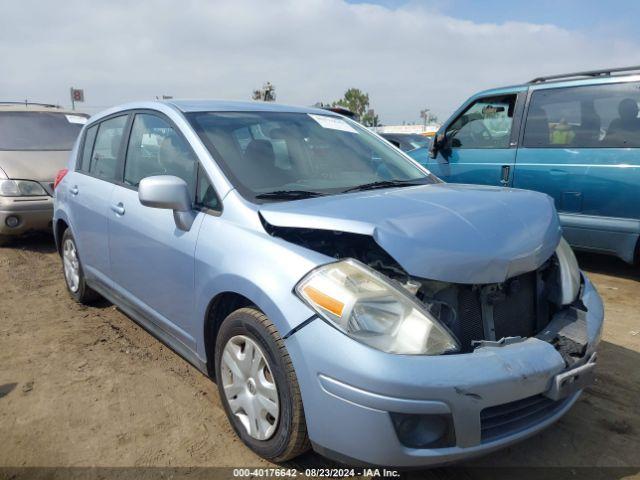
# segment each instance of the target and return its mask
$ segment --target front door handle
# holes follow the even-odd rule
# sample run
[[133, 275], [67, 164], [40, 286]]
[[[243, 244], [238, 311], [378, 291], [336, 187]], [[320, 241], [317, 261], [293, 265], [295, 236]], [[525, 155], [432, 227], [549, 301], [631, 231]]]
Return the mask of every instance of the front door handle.
[[508, 165], [503, 165], [502, 167], [501, 174], [501, 178], [500, 183], [504, 186], [508, 186], [509, 182], [510, 172], [510, 166]]
[[69, 191], [70, 193], [75, 196], [78, 195], [79, 191], [78, 187], [76, 186], [74, 186], [69, 189]]
[[117, 214], [117, 215], [121, 216], [125, 214], [125, 210], [124, 206], [121, 202], [115, 205], [111, 205], [111, 210]]

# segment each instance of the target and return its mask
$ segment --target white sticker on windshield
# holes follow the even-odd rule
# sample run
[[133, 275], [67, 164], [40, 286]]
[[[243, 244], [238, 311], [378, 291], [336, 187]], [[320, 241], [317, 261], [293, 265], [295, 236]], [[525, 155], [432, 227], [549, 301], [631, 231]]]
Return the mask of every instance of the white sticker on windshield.
[[309, 114], [308, 115], [324, 128], [338, 130], [353, 133], [358, 133], [355, 129], [341, 118], [321, 115]]
[[82, 116], [76, 115], [65, 115], [69, 123], [80, 124], [86, 124], [87, 122], [87, 118]]

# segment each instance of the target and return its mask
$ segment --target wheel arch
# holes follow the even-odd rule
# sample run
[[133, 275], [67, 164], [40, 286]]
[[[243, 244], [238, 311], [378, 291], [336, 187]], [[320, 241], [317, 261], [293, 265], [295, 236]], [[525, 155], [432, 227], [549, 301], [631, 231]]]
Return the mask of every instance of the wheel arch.
[[58, 218], [54, 225], [54, 239], [56, 247], [57, 252], [61, 255], [61, 243], [62, 237], [65, 231], [70, 228], [67, 222], [63, 218]]
[[215, 348], [217, 337], [221, 324], [228, 315], [241, 308], [248, 307], [253, 307], [259, 309], [255, 303], [244, 295], [231, 291], [225, 291], [212, 298], [207, 306], [204, 325], [204, 342], [206, 357], [206, 362], [207, 372], [210, 377], [215, 380]]

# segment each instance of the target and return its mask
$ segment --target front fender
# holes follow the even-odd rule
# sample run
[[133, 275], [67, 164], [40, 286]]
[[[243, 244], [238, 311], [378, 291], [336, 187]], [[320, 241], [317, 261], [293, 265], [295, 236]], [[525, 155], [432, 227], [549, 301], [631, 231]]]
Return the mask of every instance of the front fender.
[[220, 217], [207, 216], [203, 221], [196, 251], [195, 279], [196, 292], [195, 319], [198, 323], [192, 327], [196, 334], [198, 354], [205, 355], [204, 323], [211, 300], [221, 293], [231, 292], [239, 294], [249, 299], [266, 314], [282, 336], [311, 317], [315, 313], [293, 293], [294, 287], [301, 278], [317, 266], [332, 261], [329, 257], [290, 243], [262, 232], [227, 221]]

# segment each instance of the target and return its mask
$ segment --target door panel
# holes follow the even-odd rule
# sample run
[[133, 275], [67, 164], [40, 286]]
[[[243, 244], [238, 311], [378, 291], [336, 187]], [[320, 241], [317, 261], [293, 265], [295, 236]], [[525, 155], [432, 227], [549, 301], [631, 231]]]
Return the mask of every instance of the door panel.
[[69, 189], [69, 200], [73, 217], [72, 222], [82, 262], [87, 276], [97, 278], [105, 284], [110, 285], [109, 277], [111, 273], [108, 246], [108, 221], [110, 217], [109, 202], [113, 190], [116, 177], [116, 165], [121, 154], [124, 132], [128, 117], [126, 114], [109, 118], [87, 129], [83, 137], [81, 161], [78, 167], [81, 172], [70, 172], [68, 181]]
[[514, 187], [541, 191], [553, 197], [559, 212], [622, 218], [640, 218], [640, 150], [632, 149], [553, 149], [520, 148], [517, 155], [517, 164], [514, 180]]
[[444, 180], [450, 182], [508, 186], [511, 182], [516, 153], [512, 139], [518, 134], [513, 130], [518, 128], [519, 122], [513, 122], [519, 115], [516, 110], [516, 93], [482, 98], [475, 101], [446, 128], [446, 146], [439, 151], [436, 159], [429, 159], [426, 164], [427, 168]]
[[[433, 173], [447, 182], [506, 186], [510, 184], [516, 153], [516, 149], [497, 149], [493, 150], [481, 149], [452, 149], [448, 157], [448, 162], [444, 161], [439, 151], [437, 159], [429, 158], [426, 167]], [[503, 178], [503, 170], [505, 166], [509, 168], [506, 182], [502, 182]]]
[[108, 245], [108, 220], [110, 216], [109, 201], [114, 185], [106, 181], [76, 172], [69, 172], [68, 184], [69, 188], [68, 201], [70, 205], [72, 227], [85, 273], [90, 278], [97, 277], [105, 283], [109, 283], [107, 279], [110, 274], [110, 267]]
[[543, 88], [532, 92], [526, 117], [522, 145], [517, 154], [514, 187], [542, 191], [553, 197], [565, 230], [565, 235], [572, 245], [593, 250], [614, 253], [628, 261], [632, 261], [640, 228], [640, 122], [638, 116], [640, 100], [640, 83], [635, 81], [564, 88]]
[[186, 141], [168, 119], [149, 112], [141, 112], [134, 115], [129, 136], [122, 176], [122, 183], [114, 188], [110, 201], [109, 247], [114, 288], [160, 327], [189, 348], [195, 351], [194, 337], [201, 322], [194, 322], [194, 251], [203, 214], [199, 212], [189, 231], [177, 229], [171, 210], [146, 207], [139, 202], [137, 188], [141, 180], [148, 176], [171, 175], [181, 177], [187, 184], [193, 200], [195, 197], [198, 160]]
[[111, 197], [110, 206], [122, 210], [118, 213], [110, 209], [109, 246], [114, 287], [130, 301], [146, 312], [153, 312], [153, 320], [189, 347], [195, 350], [194, 335], [194, 254], [199, 230], [203, 214], [199, 213], [190, 230], [185, 232], [176, 228], [171, 210], [148, 208], [139, 203], [137, 191], [116, 185]]

